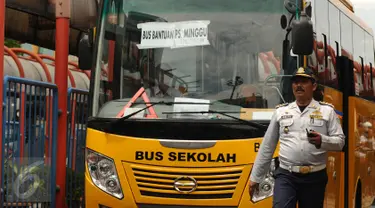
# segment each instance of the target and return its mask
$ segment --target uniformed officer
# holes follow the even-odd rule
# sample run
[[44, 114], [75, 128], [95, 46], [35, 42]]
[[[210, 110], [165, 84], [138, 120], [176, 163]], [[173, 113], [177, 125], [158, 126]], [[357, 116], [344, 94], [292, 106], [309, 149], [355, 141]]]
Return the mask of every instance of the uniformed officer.
[[254, 192], [258, 191], [259, 184], [264, 178], [270, 166], [271, 160], [278, 142], [280, 140], [279, 159], [279, 166], [274, 173], [275, 181], [273, 204], [273, 208], [295, 208], [297, 201], [300, 208], [318, 208], [323, 207], [325, 189], [328, 179], [326, 171], [326, 151], [341, 151], [345, 143], [344, 136], [339, 120], [332, 105], [327, 103], [317, 101], [313, 99], [313, 94], [317, 87], [317, 84], [311, 69], [307, 68], [299, 68], [292, 78], [292, 86], [293, 92], [296, 98], [295, 102], [280, 105], [276, 108], [267, 131], [261, 145], [250, 176], [250, 195], [252, 196]]

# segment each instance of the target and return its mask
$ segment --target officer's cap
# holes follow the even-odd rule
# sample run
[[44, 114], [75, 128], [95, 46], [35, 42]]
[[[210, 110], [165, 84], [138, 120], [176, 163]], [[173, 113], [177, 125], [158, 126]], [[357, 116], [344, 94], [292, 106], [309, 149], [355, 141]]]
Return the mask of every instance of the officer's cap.
[[310, 78], [314, 83], [316, 80], [315, 76], [313, 72], [310, 68], [308, 68], [300, 67], [294, 74], [292, 78], [292, 82], [293, 81], [298, 77], [303, 77]]

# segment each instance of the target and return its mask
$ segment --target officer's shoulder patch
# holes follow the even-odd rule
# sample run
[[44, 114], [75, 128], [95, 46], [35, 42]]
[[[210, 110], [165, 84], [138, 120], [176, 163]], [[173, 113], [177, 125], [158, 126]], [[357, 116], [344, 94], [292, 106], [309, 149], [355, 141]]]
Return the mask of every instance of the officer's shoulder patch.
[[282, 103], [284, 104], [280, 104], [275, 107], [276, 109], [282, 107], [288, 106], [290, 104], [288, 103]]
[[334, 108], [334, 105], [333, 104], [322, 101], [319, 101], [319, 104], [322, 105], [329, 106], [333, 108]]

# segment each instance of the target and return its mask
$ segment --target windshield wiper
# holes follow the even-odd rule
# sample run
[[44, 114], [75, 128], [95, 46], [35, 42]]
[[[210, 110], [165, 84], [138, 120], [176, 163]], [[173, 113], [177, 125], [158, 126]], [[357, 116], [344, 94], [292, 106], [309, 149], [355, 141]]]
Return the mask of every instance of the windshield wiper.
[[253, 127], [266, 131], [268, 127], [262, 124], [252, 121], [242, 119], [229, 115], [231, 113], [243, 113], [245, 112], [241, 112], [235, 111], [237, 112], [221, 111], [209, 110], [207, 111], [197, 111], [179, 112], [163, 112], [163, 114], [193, 114], [193, 113], [197, 114], [214, 113], [222, 115], [236, 120]]
[[135, 115], [147, 109], [152, 107], [153, 106], [162, 104], [165, 105], [183, 104], [188, 105], [212, 105], [212, 103], [204, 103], [186, 102], [170, 102], [161, 101], [157, 102], [151, 102], [135, 103], [132, 104], [136, 104], [149, 104], [149, 105], [137, 111], [111, 122], [110, 124], [111, 126], [120, 122], [126, 120]]

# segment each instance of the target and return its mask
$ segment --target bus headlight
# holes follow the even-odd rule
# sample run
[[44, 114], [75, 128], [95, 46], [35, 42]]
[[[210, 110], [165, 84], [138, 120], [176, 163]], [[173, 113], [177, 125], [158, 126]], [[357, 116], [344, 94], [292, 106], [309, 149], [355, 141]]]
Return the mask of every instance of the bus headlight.
[[272, 159], [269, 172], [267, 173], [266, 177], [259, 185], [259, 191], [258, 193], [254, 193], [253, 198], [252, 196], [251, 201], [255, 203], [265, 199], [269, 197], [273, 196], [274, 183], [275, 183], [274, 179], [275, 165], [275, 159]]
[[119, 199], [123, 199], [123, 195], [116, 169], [113, 159], [112, 159], [94, 151], [86, 148], [86, 160], [89, 172], [91, 179], [96, 186], [103, 191]]

